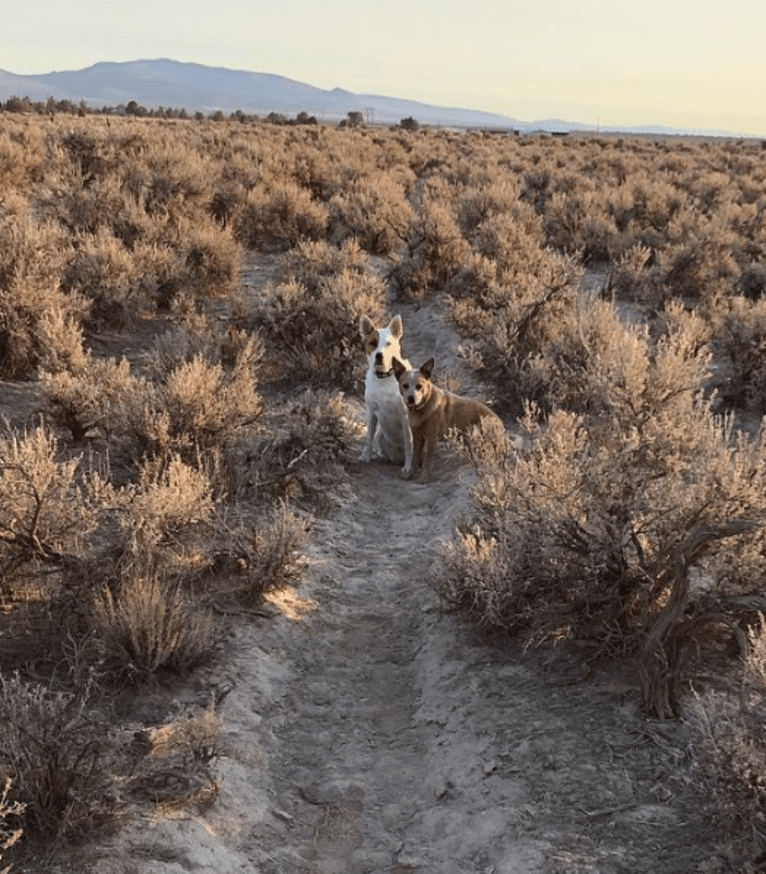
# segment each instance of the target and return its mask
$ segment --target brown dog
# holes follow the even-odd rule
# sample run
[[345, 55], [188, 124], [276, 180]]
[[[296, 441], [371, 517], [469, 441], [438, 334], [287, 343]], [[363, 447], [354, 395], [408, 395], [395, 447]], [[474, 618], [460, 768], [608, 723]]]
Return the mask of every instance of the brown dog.
[[497, 422], [500, 427], [504, 427], [499, 417], [486, 405], [474, 399], [457, 395], [436, 386], [430, 379], [435, 364], [433, 356], [416, 370], [409, 370], [398, 358], [393, 359], [392, 366], [399, 385], [399, 389], [407, 408], [413, 441], [413, 459], [415, 468], [422, 467], [421, 480], [430, 478], [436, 443], [453, 428], [465, 436], [471, 427], [477, 424], [484, 418], [489, 418]]

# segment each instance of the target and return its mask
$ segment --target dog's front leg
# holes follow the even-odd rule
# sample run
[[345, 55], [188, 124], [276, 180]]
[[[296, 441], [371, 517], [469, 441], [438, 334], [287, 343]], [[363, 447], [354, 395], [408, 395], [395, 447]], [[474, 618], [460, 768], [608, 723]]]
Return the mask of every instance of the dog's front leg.
[[402, 420], [402, 428], [405, 459], [405, 464], [401, 471], [402, 477], [408, 479], [412, 477], [414, 470], [414, 458], [413, 437], [408, 417], [405, 410], [405, 414]]
[[402, 471], [402, 476], [409, 479], [413, 476], [413, 474], [421, 468], [423, 457], [424, 442], [422, 432], [416, 431], [411, 433], [411, 437], [413, 445], [413, 449], [412, 470], [406, 474]]
[[375, 434], [377, 429], [378, 421], [377, 415], [372, 411], [368, 409], [367, 420], [367, 438], [366, 443], [360, 456], [361, 462], [369, 462], [372, 458]]
[[431, 480], [432, 476], [432, 468], [436, 445], [436, 440], [428, 437], [424, 439], [421, 451], [422, 469], [417, 481], [422, 482], [427, 482]]

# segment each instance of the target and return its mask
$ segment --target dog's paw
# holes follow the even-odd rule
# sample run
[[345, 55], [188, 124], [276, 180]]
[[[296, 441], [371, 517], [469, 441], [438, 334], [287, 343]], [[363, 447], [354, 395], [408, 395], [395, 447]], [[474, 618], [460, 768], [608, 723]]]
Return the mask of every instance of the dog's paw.
[[359, 460], [362, 462], [370, 462], [371, 460], [372, 454], [369, 448], [366, 446], [359, 456]]
[[413, 475], [413, 469], [405, 466], [401, 469], [400, 474], [401, 478], [406, 479], [411, 479]]

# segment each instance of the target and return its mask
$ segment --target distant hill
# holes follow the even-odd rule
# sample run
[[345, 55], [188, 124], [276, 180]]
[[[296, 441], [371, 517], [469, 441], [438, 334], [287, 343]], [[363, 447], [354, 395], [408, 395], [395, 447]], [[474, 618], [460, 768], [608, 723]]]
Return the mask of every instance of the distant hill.
[[133, 100], [147, 108], [163, 107], [207, 112], [218, 110], [228, 113], [238, 110], [251, 114], [267, 115], [270, 111], [293, 117], [303, 111], [320, 119], [343, 119], [352, 111], [362, 111], [371, 122], [396, 123], [411, 116], [421, 123], [462, 126], [512, 128], [519, 127], [519, 121], [502, 115], [465, 108], [445, 107], [385, 96], [358, 94], [339, 88], [326, 90], [274, 74], [244, 71], [159, 59], [119, 63], [103, 62], [81, 70], [22, 76], [0, 71], [0, 99], [6, 100], [13, 95], [43, 101], [50, 95], [58, 99], [66, 98], [78, 103], [83, 100], [93, 108], [124, 105]]
[[34, 77], [28, 76], [20, 76], [0, 70], [0, 100], [6, 100], [11, 96], [26, 97], [34, 101], [45, 101], [49, 96], [57, 100], [71, 99], [69, 95], [57, 87], [36, 81]]
[[[92, 108], [125, 106], [132, 100], [149, 109], [161, 107], [209, 113], [218, 110], [228, 114], [237, 110], [250, 114], [267, 115], [272, 112], [292, 117], [303, 111], [321, 120], [341, 120], [353, 111], [362, 112], [367, 120], [377, 123], [394, 124], [413, 116], [420, 124], [561, 133], [593, 130], [592, 126], [556, 119], [525, 122], [504, 115], [467, 108], [439, 106], [396, 97], [355, 93], [339, 88], [327, 90], [273, 74], [245, 71], [163, 59], [116, 63], [102, 62], [81, 70], [22, 76], [0, 70], [0, 101], [16, 96], [38, 101], [52, 97], [58, 100], [67, 99], [78, 104], [82, 99]], [[694, 130], [647, 125], [642, 127], [610, 127], [609, 132], [663, 135], [739, 136], [729, 131]]]

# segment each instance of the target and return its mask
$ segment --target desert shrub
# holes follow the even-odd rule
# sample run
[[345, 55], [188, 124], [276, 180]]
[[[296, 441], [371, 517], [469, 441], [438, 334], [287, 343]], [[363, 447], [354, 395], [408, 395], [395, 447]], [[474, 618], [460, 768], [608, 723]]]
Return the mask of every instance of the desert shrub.
[[301, 242], [283, 256], [280, 270], [283, 280], [299, 282], [313, 292], [316, 292], [318, 284], [322, 278], [334, 276], [347, 272], [362, 275], [366, 271], [368, 258], [356, 239], [348, 238], [339, 247], [324, 241], [307, 241]]
[[73, 369], [84, 367], [88, 358], [83, 346], [83, 329], [81, 323], [70, 314], [56, 307], [41, 314], [38, 326], [38, 333], [41, 345], [39, 368], [52, 370]]
[[237, 559], [246, 581], [240, 588], [240, 596], [246, 604], [256, 604], [265, 593], [299, 583], [308, 564], [304, 552], [309, 536], [309, 521], [304, 515], [300, 515], [282, 500], [273, 507], [268, 517], [253, 527], [232, 532], [232, 546], [229, 554]]
[[689, 207], [686, 194], [665, 175], [652, 173], [651, 170], [636, 170], [626, 183], [628, 202], [625, 206], [626, 225], [624, 229], [631, 239], [631, 245], [643, 245], [653, 249], [663, 246], [667, 242], [670, 224]]
[[106, 137], [93, 125], [71, 129], [60, 138], [60, 145], [68, 161], [75, 171], [77, 180], [84, 187], [91, 185], [95, 179], [106, 176], [116, 169], [122, 156], [110, 138]]
[[42, 225], [28, 218], [8, 216], [0, 219], [0, 372], [9, 377], [28, 375], [46, 354], [45, 342], [51, 338], [40, 328], [43, 317], [50, 318], [54, 312], [61, 314], [61, 318], [76, 326], [81, 323], [87, 312], [87, 305], [79, 296], [62, 294], [60, 282], [69, 247], [64, 234], [52, 225]]
[[391, 272], [391, 278], [395, 286], [401, 294], [418, 298], [423, 297], [435, 289], [444, 290], [448, 289], [470, 251], [470, 246], [462, 234], [452, 206], [441, 198], [427, 197], [423, 201], [415, 220], [410, 226], [404, 241], [404, 250]]
[[[552, 191], [546, 200], [543, 214], [548, 243], [559, 250], [579, 253], [585, 262], [605, 262], [615, 260], [632, 247], [641, 245], [653, 249], [664, 246], [671, 236], [670, 226], [678, 214], [688, 207], [686, 195], [661, 177], [650, 177], [649, 173], [636, 166], [620, 173], [618, 179], [598, 177], [609, 177], [609, 164], [597, 168], [594, 175], [573, 185], [562, 185], [562, 178], [553, 174], [551, 185]], [[676, 230], [684, 225], [676, 222]]]
[[98, 429], [107, 435], [111, 432], [119, 416], [114, 410], [141, 382], [131, 376], [129, 362], [124, 358], [120, 361], [111, 358], [101, 359], [89, 354], [78, 364], [66, 362], [68, 366], [40, 372], [40, 383], [44, 402], [55, 423], [69, 430], [73, 440], [82, 440], [91, 429]]
[[201, 812], [209, 807], [217, 798], [220, 788], [210, 765], [219, 754], [218, 746], [224, 723], [215, 709], [215, 701], [205, 708], [197, 707], [187, 708], [169, 722], [149, 728], [134, 736], [134, 747], [142, 747], [140, 757], [135, 762], [130, 781], [131, 798], [146, 802], [155, 810], [158, 805], [166, 810], [196, 810]]
[[242, 269], [242, 248], [233, 235], [207, 220], [198, 219], [194, 221], [180, 218], [163, 228], [156, 240], [156, 244], [166, 249], [176, 257], [171, 263], [172, 272], [160, 277], [162, 286], [157, 289], [157, 303], [167, 308], [175, 294], [181, 292], [196, 299], [224, 296], [237, 287]]
[[[179, 585], [164, 581], [157, 575], [131, 574], [122, 577], [115, 591], [108, 585], [95, 596], [92, 615], [92, 632], [96, 637], [102, 671], [114, 682], [143, 682], [164, 671], [187, 672], [212, 656], [214, 641], [212, 617], [200, 608]], [[159, 496], [151, 495], [152, 502]]]
[[759, 261], [759, 262], [748, 264], [743, 268], [739, 283], [738, 291], [746, 298], [753, 301], [766, 297], [766, 263]]
[[224, 230], [228, 228], [239, 206], [245, 199], [245, 193], [240, 187], [228, 182], [224, 182], [217, 186], [210, 200], [208, 211], [217, 224]]
[[334, 130], [321, 128], [316, 139], [312, 138], [312, 142], [301, 143], [295, 150], [291, 150], [292, 163], [288, 172], [292, 179], [309, 192], [314, 200], [327, 203], [343, 184], [343, 179], [347, 171], [348, 164], [344, 161], [338, 161], [335, 155]]
[[0, 220], [4, 223], [12, 218], [16, 221], [21, 221], [28, 220], [32, 210], [28, 192], [18, 192], [11, 189], [5, 195], [3, 200], [0, 204]]
[[165, 215], [172, 214], [178, 217], [204, 214], [212, 173], [211, 158], [195, 148], [189, 146], [177, 137], [152, 138], [142, 161], [147, 171], [141, 189], [143, 209], [150, 215]]
[[240, 329], [211, 317], [186, 298], [179, 298], [172, 308], [173, 325], [155, 339], [151, 348], [143, 356], [143, 370], [149, 378], [159, 382], [165, 382], [173, 371], [196, 358], [200, 358], [212, 364], [219, 364], [228, 369], [237, 365], [250, 367], [255, 389], [257, 382], [258, 369], [265, 354], [260, 336]]
[[[544, 400], [546, 409], [556, 407], [593, 416], [610, 414], [615, 402], [632, 409], [631, 392], [637, 397], [650, 396], [652, 402], [664, 397], [671, 398], [675, 391], [696, 390], [707, 382], [709, 371], [707, 364], [710, 332], [707, 322], [673, 303], [656, 316], [652, 330], [635, 322], [623, 321], [619, 309], [610, 303], [592, 299], [565, 310], [548, 335], [541, 353], [524, 363], [524, 384], [535, 392], [527, 397]], [[652, 358], [651, 345], [659, 337], [659, 353], [655, 360], [657, 385], [647, 388], [647, 362]]]
[[613, 263], [610, 279], [610, 286], [618, 297], [622, 299], [640, 300], [650, 303], [656, 303], [662, 298], [662, 294], [651, 294], [651, 284], [656, 281], [657, 271], [651, 270], [652, 253], [650, 248], [638, 242], [622, 253]]
[[78, 241], [77, 248], [64, 273], [62, 283], [65, 290], [78, 293], [90, 302], [90, 316], [95, 325], [123, 328], [134, 326], [140, 312], [149, 301], [143, 276], [139, 271], [133, 255], [107, 228], [100, 227], [95, 234], [85, 234]]
[[328, 233], [333, 240], [342, 241], [350, 237], [357, 239], [363, 249], [374, 255], [390, 255], [400, 248], [414, 222], [414, 213], [407, 199], [406, 184], [412, 185], [412, 175], [403, 180], [400, 172], [397, 176], [389, 171], [364, 175], [333, 197], [329, 204], [330, 212]]
[[[480, 255], [469, 259], [461, 272], [458, 292], [450, 301], [449, 315], [466, 339], [472, 360], [486, 379], [499, 387], [498, 402], [517, 413], [525, 401], [533, 400], [548, 407], [552, 404], [552, 377], [549, 366], [566, 344], [566, 337], [578, 305], [580, 268], [573, 260], [548, 252], [538, 252], [528, 272], [501, 271], [496, 261]], [[574, 335], [572, 345], [578, 345]]]
[[744, 660], [744, 671], [737, 692], [711, 689], [696, 695], [690, 702], [687, 715], [695, 730], [693, 763], [696, 776], [706, 792], [706, 815], [716, 833], [722, 854], [727, 860], [731, 870], [754, 872], [758, 867], [756, 861], [766, 849], [766, 746], [763, 729], [766, 701], [766, 628], [762, 615], [749, 629], [747, 654]]
[[39, 210], [46, 220], [56, 223], [71, 236], [98, 234], [102, 230], [113, 232], [116, 237], [130, 239], [134, 238], [141, 224], [143, 213], [122, 187], [120, 180], [114, 175], [96, 178], [91, 184], [84, 186], [78, 176], [64, 180], [54, 188], [41, 192], [38, 198]]
[[145, 463], [139, 470], [139, 482], [120, 489], [107, 488], [104, 503], [109, 504], [118, 517], [120, 532], [113, 552], [119, 556], [120, 566], [125, 570], [140, 572], [144, 575], [151, 575], [157, 571], [178, 570], [188, 556], [189, 548], [186, 536], [192, 535], [209, 516], [215, 504], [211, 482], [205, 472], [185, 464], [178, 456], [161, 461]]
[[[40, 844], [75, 844], [93, 838], [95, 830], [117, 827], [137, 804], [173, 804], [178, 808], [214, 800], [218, 789], [210, 767], [222, 728], [220, 719], [211, 707], [185, 710], [169, 722], [138, 732], [121, 731], [108, 724], [94, 705], [95, 695], [91, 687], [79, 695], [26, 681], [18, 675], [0, 675], [0, 768], [9, 776], [0, 799], [0, 846], [21, 835]], [[14, 829], [9, 833], [4, 829], [6, 815]], [[188, 629], [181, 629], [181, 636], [188, 636]]]
[[589, 186], [584, 190], [579, 190], [575, 193], [554, 191], [547, 200], [543, 214], [547, 240], [551, 246], [564, 252], [579, 252], [584, 261], [602, 262], [608, 261], [614, 249], [618, 247], [620, 233], [613, 217], [609, 215], [603, 202]]
[[[280, 378], [288, 372], [291, 381], [299, 380], [311, 387], [334, 387], [351, 390], [358, 386], [364, 357], [360, 350], [358, 331], [359, 318], [364, 312], [374, 319], [381, 317], [387, 290], [382, 279], [369, 272], [360, 276], [356, 271], [344, 270], [340, 273], [320, 277], [308, 285], [293, 280], [267, 287], [260, 296], [239, 297], [232, 309], [233, 323], [247, 330], [257, 332], [270, 351], [269, 359], [264, 362], [264, 375]], [[269, 362], [275, 369], [272, 373], [268, 371]]]
[[724, 402], [731, 407], [761, 414], [766, 408], [766, 315], [766, 300], [750, 301], [739, 295], [719, 297], [708, 309], [708, 318], [713, 336], [717, 342], [722, 374], [719, 391]]
[[182, 294], [193, 299], [221, 296], [232, 290], [239, 281], [242, 263], [240, 246], [231, 235], [206, 222], [193, 223], [179, 217], [174, 223], [147, 225], [142, 233], [142, 239], [133, 241], [129, 247], [110, 230], [102, 227], [94, 234], [81, 234], [75, 254], [64, 271], [63, 284], [64, 290], [77, 292], [90, 302], [90, 315], [95, 327], [104, 326], [121, 328], [132, 327], [147, 309], [154, 308], [168, 310], [175, 298]]
[[173, 370], [165, 383], [165, 402], [163, 406], [172, 424], [174, 434], [183, 439], [184, 435], [192, 437], [203, 447], [214, 446], [227, 438], [233, 430], [257, 416], [260, 410], [259, 400], [254, 388], [253, 356], [254, 348], [251, 344], [239, 354], [231, 371], [227, 373], [222, 364], [208, 362], [202, 356], [198, 355]]
[[42, 426], [21, 434], [10, 431], [0, 434], [0, 576], [6, 586], [21, 569], [60, 565], [66, 555], [76, 555], [83, 547], [89, 534], [95, 527], [96, 510], [84, 485], [78, 481], [76, 474], [80, 459], [59, 460], [57, 443], [51, 432]]
[[16, 289], [0, 290], [0, 374], [7, 378], [18, 378], [30, 375], [39, 364], [46, 364], [52, 358], [77, 360], [82, 351], [78, 344], [82, 337], [80, 327], [86, 307], [77, 301], [64, 295], [57, 289], [40, 290], [28, 287], [25, 291], [17, 294]]
[[[593, 410], [580, 415], [556, 408], [545, 421], [530, 409], [522, 420], [524, 439], [514, 451], [492, 447], [474, 456], [479, 478], [473, 494], [476, 512], [459, 526], [454, 540], [446, 548], [434, 583], [446, 602], [485, 626], [500, 627], [534, 640], [572, 637], [597, 639], [605, 651], [637, 652], [672, 591], [678, 552], [703, 523], [712, 529], [762, 514], [766, 455], [762, 437], [733, 432], [730, 421], [716, 419], [702, 391], [708, 358], [698, 347], [696, 328], [679, 322], [653, 347], [645, 333], [626, 329], [620, 344], [612, 331], [612, 349], [598, 349], [599, 367], [588, 373]], [[712, 577], [709, 591], [746, 590], [748, 580], [761, 578], [763, 559], [756, 546], [750, 553], [743, 546], [757, 534], [745, 529], [725, 541], [708, 537], [703, 548], [682, 555], [689, 566], [701, 562]]]
[[[189, 359], [172, 364], [172, 369], [155, 382], [148, 380], [135, 381], [133, 390], [123, 397], [116, 428], [124, 439], [124, 450], [133, 458], [147, 457], [164, 459], [178, 453], [189, 463], [200, 465], [209, 454], [215, 455], [237, 430], [254, 422], [260, 414], [261, 406], [256, 387], [256, 370], [259, 352], [256, 342], [248, 340], [237, 349], [232, 365], [226, 368], [220, 359], [223, 349], [217, 348], [218, 360], [211, 360], [204, 352], [197, 352]], [[208, 343], [206, 353], [213, 351], [212, 344]], [[155, 367], [162, 360], [155, 357]]]
[[276, 497], [308, 502], [311, 506], [326, 510], [343, 496], [346, 477], [344, 471], [361, 433], [358, 417], [342, 395], [320, 390], [306, 391], [284, 403], [271, 406], [263, 419], [261, 432], [245, 443], [232, 446], [234, 457], [227, 467], [237, 473], [229, 491], [241, 497], [253, 491]]
[[0, 135], [0, 185], [5, 193], [15, 190], [24, 191], [34, 182], [40, 178], [45, 162], [45, 150], [39, 138], [36, 143], [24, 142], [22, 137], [18, 136], [18, 129], [16, 125], [9, 121], [6, 114]]
[[513, 177], [503, 176], [482, 185], [471, 186], [461, 193], [458, 208], [458, 221], [464, 235], [469, 239], [475, 230], [487, 220], [496, 215], [507, 215], [518, 206], [519, 191], [517, 182]]
[[[518, 202], [508, 211], [501, 214], [490, 215], [474, 228], [472, 239], [474, 251], [496, 263], [499, 276], [510, 282], [527, 274], [537, 272], [544, 263], [552, 259], [552, 253], [546, 249], [540, 220], [526, 204]], [[469, 286], [463, 291], [470, 293], [477, 293]]]
[[[664, 283], [675, 296], [697, 299], [704, 299], [712, 289], [719, 290], [722, 284], [732, 289], [736, 287], [742, 272], [737, 257], [739, 246], [736, 235], [720, 217], [710, 222], [701, 223], [698, 219], [694, 230], [689, 234], [684, 233], [679, 241], [674, 240], [658, 254], [658, 263], [664, 273]], [[669, 231], [674, 232], [673, 222]]]
[[88, 711], [88, 699], [65, 691], [55, 691], [43, 685], [24, 681], [18, 674], [7, 676], [0, 674], [0, 760], [2, 770], [12, 778], [12, 800], [23, 808], [16, 819], [26, 836], [46, 841], [76, 842], [92, 834], [94, 829], [114, 821], [121, 809], [121, 794], [115, 774], [115, 762], [121, 758], [120, 743], [105, 724]]
[[281, 181], [253, 190], [247, 202], [235, 216], [233, 224], [235, 236], [247, 248], [255, 250], [265, 248], [288, 249], [302, 240], [319, 240], [325, 238], [328, 219], [328, 207], [312, 199], [310, 192], [289, 181]]

